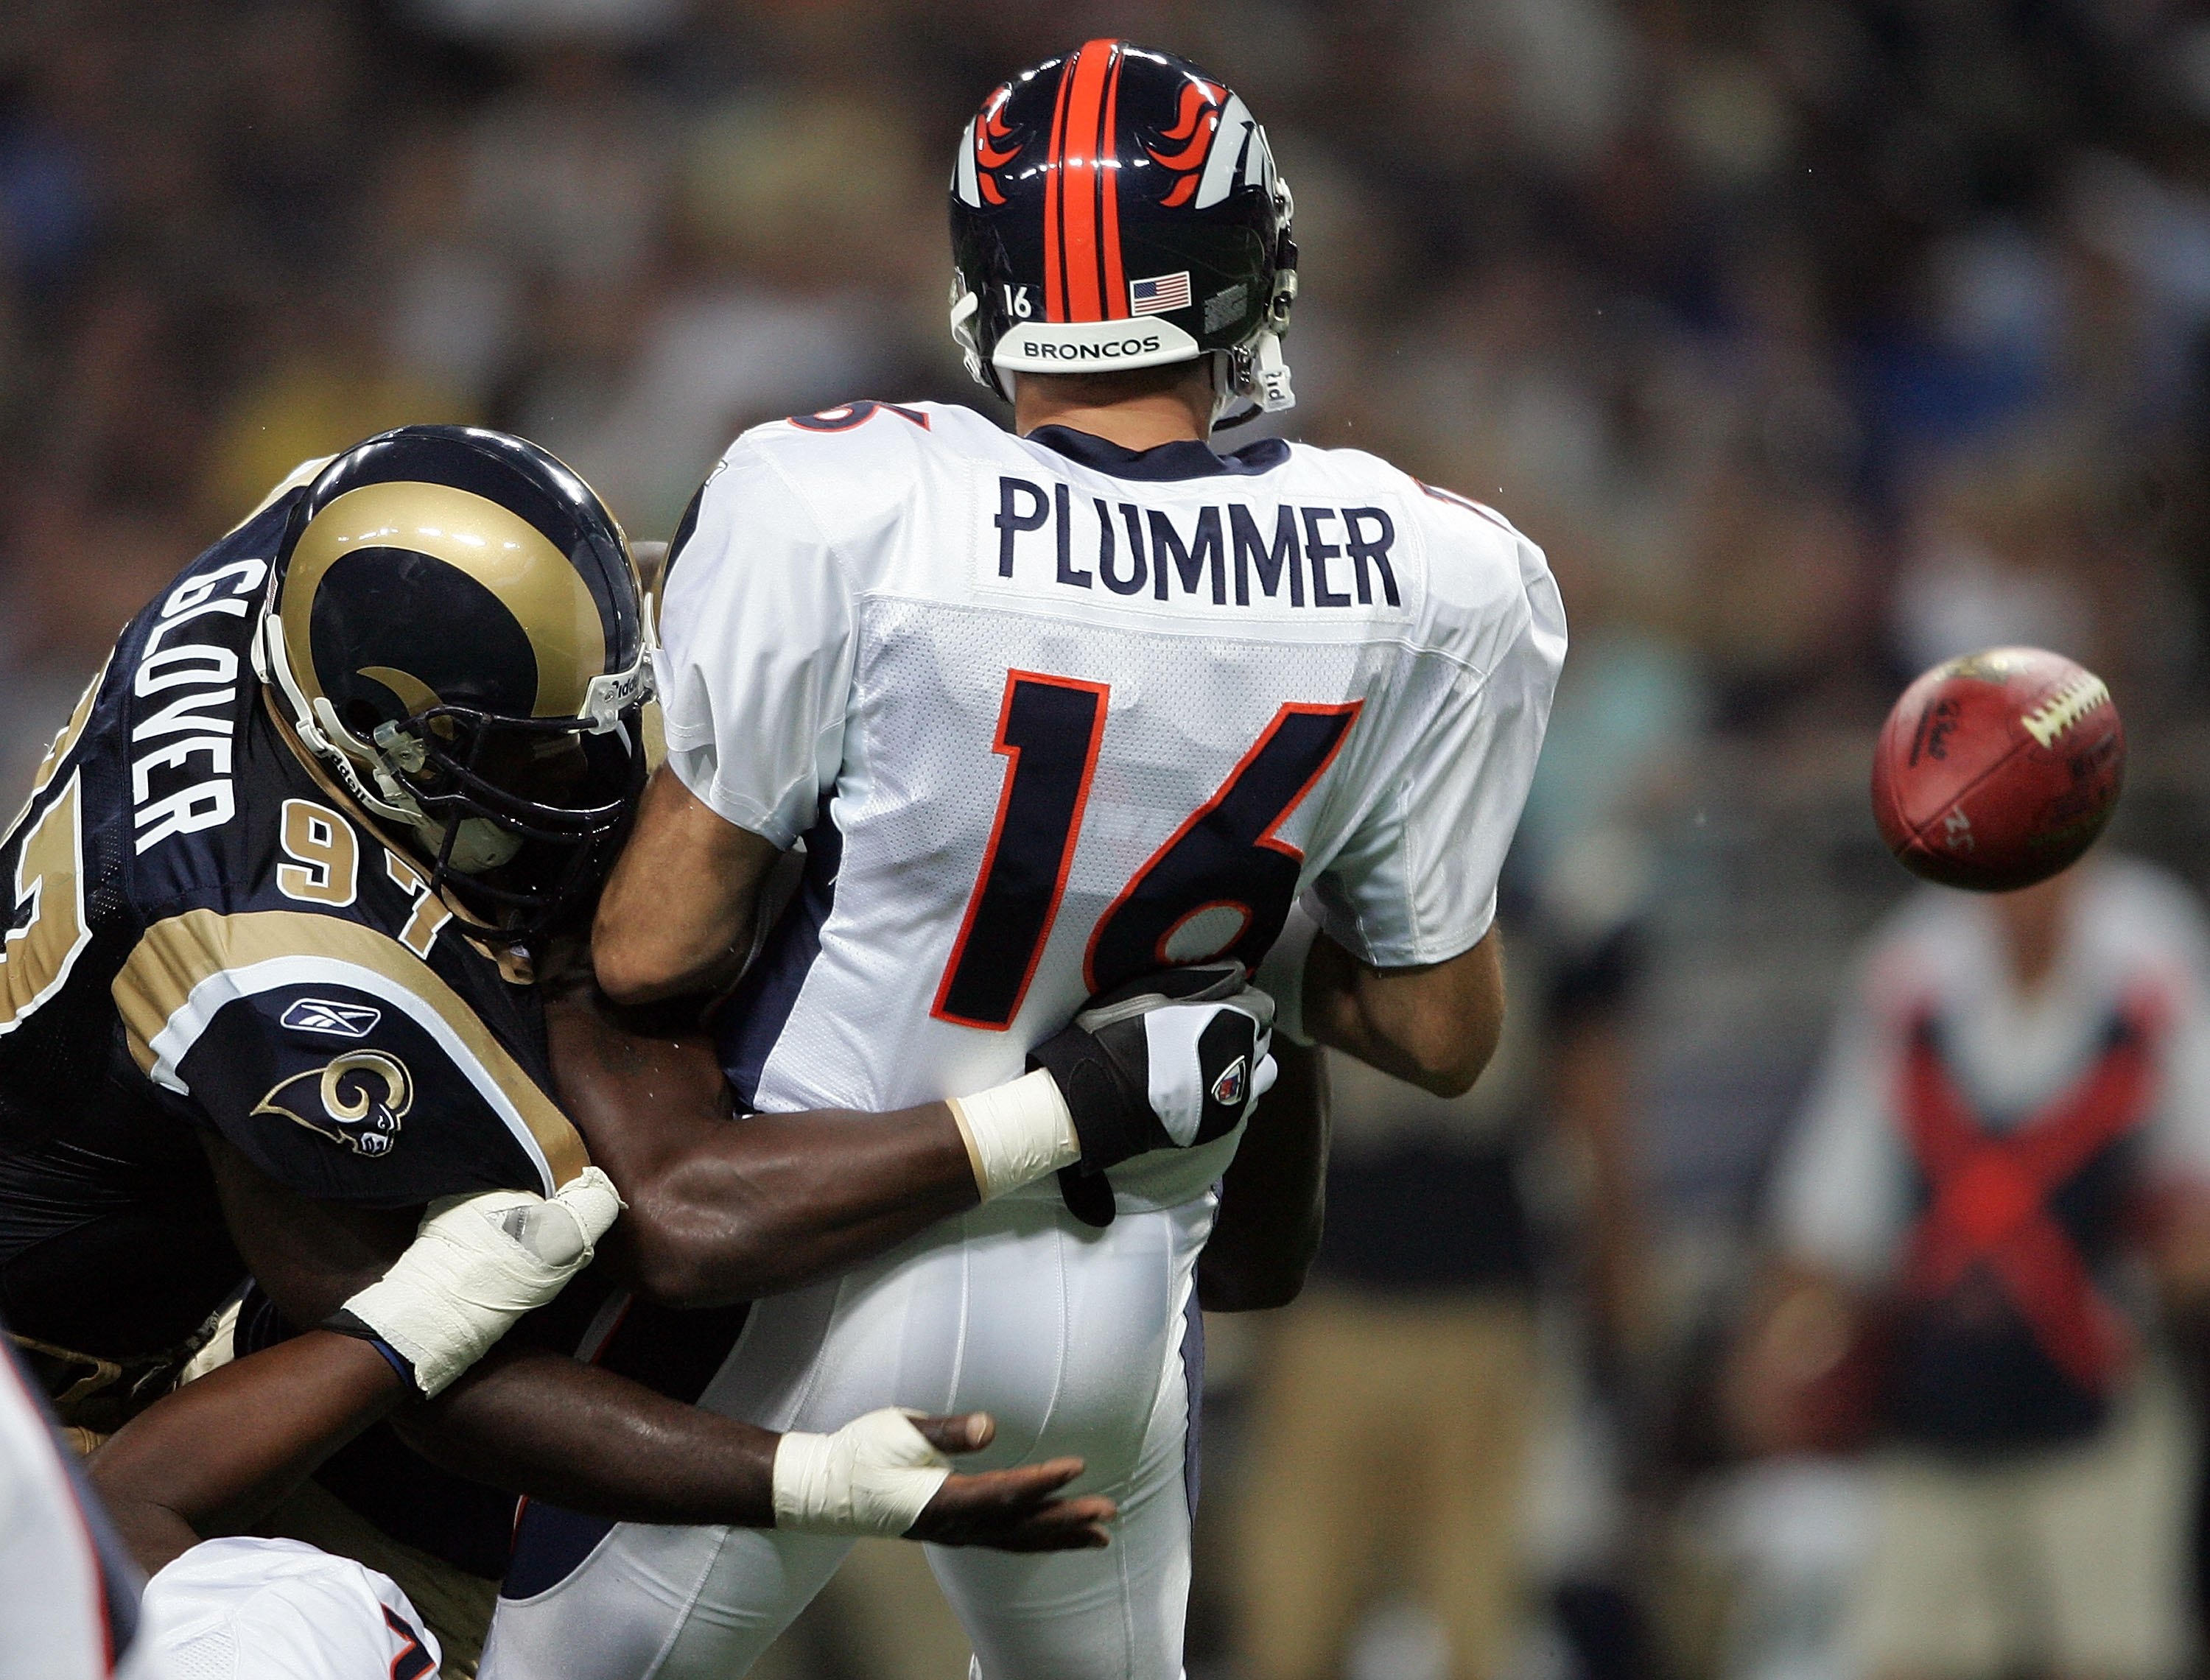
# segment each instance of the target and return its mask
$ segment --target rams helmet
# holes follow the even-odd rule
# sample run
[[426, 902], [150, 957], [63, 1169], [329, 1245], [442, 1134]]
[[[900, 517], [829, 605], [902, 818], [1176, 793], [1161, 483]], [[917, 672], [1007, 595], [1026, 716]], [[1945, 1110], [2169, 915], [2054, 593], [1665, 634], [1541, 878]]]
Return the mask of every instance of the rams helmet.
[[975, 379], [1011, 399], [1013, 372], [1095, 372], [1212, 358], [1218, 414], [1239, 397], [1255, 405], [1238, 419], [1289, 408], [1295, 400], [1280, 346], [1296, 291], [1292, 196], [1276, 172], [1265, 135], [1239, 95], [1187, 59], [1102, 38], [1020, 74], [993, 92], [960, 136], [951, 184], [952, 330]]
[[637, 572], [621, 528], [588, 485], [550, 454], [517, 437], [465, 426], [413, 425], [382, 433], [331, 459], [294, 504], [275, 562], [256, 647], [257, 662], [302, 743], [368, 811], [396, 823], [440, 884], [516, 937], [541, 930], [565, 905], [594, 886], [643, 782], [641, 710], [651, 694], [650, 638]]

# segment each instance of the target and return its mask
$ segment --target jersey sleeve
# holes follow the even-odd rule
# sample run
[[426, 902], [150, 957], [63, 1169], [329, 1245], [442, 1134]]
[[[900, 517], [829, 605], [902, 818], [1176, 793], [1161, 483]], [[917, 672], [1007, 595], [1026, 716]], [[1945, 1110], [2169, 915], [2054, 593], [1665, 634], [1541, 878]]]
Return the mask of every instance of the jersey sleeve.
[[589, 1163], [580, 1137], [540, 1083], [439, 975], [406, 948], [376, 930], [341, 918], [301, 912], [191, 911], [154, 924], [112, 983], [130, 1054], [155, 1087], [197, 1121], [214, 1129], [275, 1180], [311, 1198], [395, 1208], [485, 1189], [516, 1188], [547, 1194]]
[[724, 819], [786, 848], [812, 824], [819, 799], [833, 783], [842, 758], [842, 734], [852, 674], [854, 618], [853, 592], [823, 532], [780, 472], [755, 449], [740, 440], [699, 494], [696, 525], [673, 559], [663, 599], [658, 672], [670, 765], [687, 789]]
[[1410, 732], [1372, 809], [1315, 886], [1329, 936], [1362, 960], [1385, 968], [1437, 962], [1462, 954], [1484, 937], [1494, 917], [1498, 878], [1534, 774], [1567, 645], [1562, 602], [1539, 549], [1514, 532], [1517, 573], [1488, 600], [1456, 599], [1450, 579], [1430, 582], [1444, 626], [1438, 649], [1421, 654], [1421, 679], [1440, 695], [1404, 723]]

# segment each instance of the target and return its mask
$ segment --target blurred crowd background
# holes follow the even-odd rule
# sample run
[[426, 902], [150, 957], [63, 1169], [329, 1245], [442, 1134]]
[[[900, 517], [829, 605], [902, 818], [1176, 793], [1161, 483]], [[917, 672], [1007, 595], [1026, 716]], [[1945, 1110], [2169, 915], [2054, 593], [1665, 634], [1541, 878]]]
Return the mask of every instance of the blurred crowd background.
[[[2134, 748], [2117, 845], [2198, 882], [2210, 876], [2210, 710], [2201, 701], [2210, 545], [2210, 10], [2171, 0], [0, 0], [0, 806], [128, 614], [299, 461], [406, 420], [482, 421], [537, 439], [591, 479], [636, 537], [665, 539], [703, 473], [742, 426], [860, 397], [973, 400], [945, 330], [944, 190], [957, 129], [996, 80], [1096, 32], [1191, 55], [1247, 96], [1295, 192], [1304, 285], [1288, 348], [1301, 401], [1275, 429], [1313, 443], [1362, 447], [1502, 509], [1549, 551], [1571, 612], [1574, 649], [1507, 898], [1516, 1010], [1505, 1061], [1466, 1104], [1429, 1106], [1346, 1079], [1331, 1235], [1310, 1298], [1282, 1313], [1215, 1322], [1190, 1672], [1222, 1677], [1851, 1676], [1844, 1606], [1872, 1543], [1872, 1472], [1839, 1442], [1736, 1428], [1728, 1374], [1770, 1277], [1770, 1189], [1860, 942], [1906, 894], [1864, 808], [1871, 734], [1900, 682], [1935, 658], [2013, 640], [2070, 652], [2111, 682]], [[963, 1673], [922, 1573], [878, 1549], [776, 1659], [793, 1677]], [[2192, 1485], [2191, 1429], [2171, 1430], [2156, 1464], [2167, 1486]], [[1489, 1551], [1461, 1557], [1428, 1526], [1456, 1520]], [[1374, 1394], [1330, 1391], [1343, 1373], [1395, 1374]], [[2152, 1331], [2181, 1375], [2188, 1340]]]

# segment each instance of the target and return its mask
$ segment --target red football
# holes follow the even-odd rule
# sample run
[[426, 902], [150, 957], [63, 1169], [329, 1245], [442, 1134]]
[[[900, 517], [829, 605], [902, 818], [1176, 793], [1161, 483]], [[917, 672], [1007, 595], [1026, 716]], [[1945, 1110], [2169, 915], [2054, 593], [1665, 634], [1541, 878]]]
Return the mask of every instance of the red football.
[[1883, 838], [1905, 867], [1930, 882], [1980, 891], [2011, 891], [2044, 880], [2074, 863], [2101, 833], [2117, 804], [2126, 753], [2121, 720], [2104, 683], [2056, 653], [2005, 647], [1948, 661], [1923, 674], [1899, 699], [1881, 731], [1871, 783], [1875, 816]]

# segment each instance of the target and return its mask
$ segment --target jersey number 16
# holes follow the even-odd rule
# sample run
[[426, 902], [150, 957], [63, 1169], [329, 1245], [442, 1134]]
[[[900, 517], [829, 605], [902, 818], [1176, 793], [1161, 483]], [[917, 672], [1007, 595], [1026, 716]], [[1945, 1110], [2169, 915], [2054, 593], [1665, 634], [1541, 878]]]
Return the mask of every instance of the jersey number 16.
[[[1354, 702], [1332, 705], [1285, 703], [1219, 787], [1146, 862], [1099, 918], [1084, 955], [1084, 982], [1093, 995], [1162, 966], [1230, 958], [1253, 969], [1279, 934], [1294, 898], [1304, 854], [1277, 832], [1332, 762], [1361, 708]], [[931, 1010], [939, 1020], [999, 1032], [1011, 1027], [1037, 968], [1065, 890], [1104, 733], [1110, 685], [1016, 670], [1008, 674], [993, 750], [1008, 759], [999, 806], [975, 889]]]

